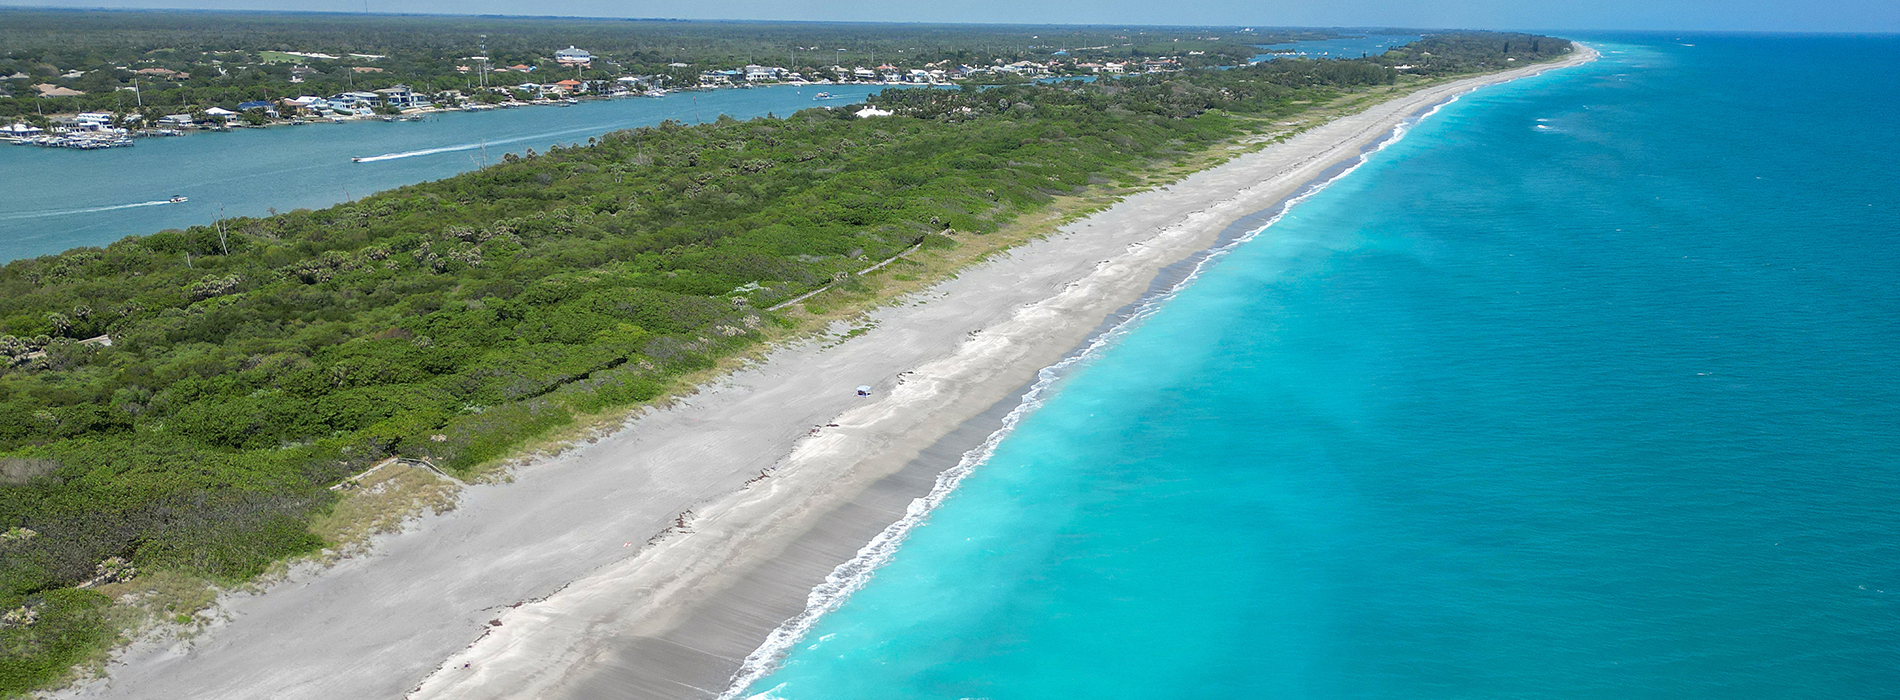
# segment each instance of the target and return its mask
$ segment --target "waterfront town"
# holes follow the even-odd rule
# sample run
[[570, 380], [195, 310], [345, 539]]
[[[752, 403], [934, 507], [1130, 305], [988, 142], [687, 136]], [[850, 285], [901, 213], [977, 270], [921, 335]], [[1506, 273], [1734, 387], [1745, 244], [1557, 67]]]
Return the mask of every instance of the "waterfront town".
[[[189, 87], [194, 72], [158, 65], [159, 60], [61, 73], [59, 82], [33, 82], [35, 77], [19, 70], [0, 78], [0, 97], [19, 103], [32, 99], [34, 112], [0, 117], [0, 143], [97, 150], [132, 145], [134, 138], [176, 136], [192, 131], [373, 120], [394, 121], [420, 120], [428, 113], [447, 110], [478, 111], [536, 105], [568, 106], [581, 100], [661, 96], [674, 91], [756, 87], [766, 85], [880, 85], [941, 86], [1175, 71], [1207, 60], [1208, 51], [1195, 50], [1119, 60], [1090, 58], [1086, 53], [1108, 54], [1109, 45], [1068, 50], [1046, 46], [1036, 60], [992, 61], [976, 65], [946, 59], [915, 64], [894, 62], [787, 66], [750, 63], [727, 67], [704, 67], [676, 60], [650, 72], [633, 72], [584, 48], [572, 45], [539, 57], [504, 65], [489, 56], [471, 55], [452, 62], [454, 74], [462, 77], [464, 86], [436, 89], [386, 81], [400, 76], [379, 64], [387, 55], [290, 51], [232, 52], [210, 62], [220, 76], [245, 71], [287, 78], [278, 85], [255, 85], [248, 100], [232, 96], [192, 99]], [[114, 92], [114, 109], [62, 113], [45, 109], [46, 103], [67, 104], [103, 85]], [[340, 73], [354, 89], [326, 93], [299, 89]], [[155, 90], [168, 90], [165, 102], [147, 97]]]

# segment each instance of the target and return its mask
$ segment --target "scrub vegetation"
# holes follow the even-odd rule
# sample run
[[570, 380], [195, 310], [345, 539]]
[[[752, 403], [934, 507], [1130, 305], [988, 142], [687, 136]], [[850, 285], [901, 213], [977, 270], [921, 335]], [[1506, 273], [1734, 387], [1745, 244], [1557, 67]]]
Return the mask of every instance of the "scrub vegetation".
[[[1373, 91], [1419, 84], [1383, 58], [1342, 61], [1281, 60], [1232, 70], [1197, 70], [1081, 83], [884, 91], [869, 101], [893, 116], [857, 118], [854, 107], [809, 109], [788, 117], [634, 129], [328, 208], [163, 232], [0, 267], [0, 529], [0, 682], [0, 697], [56, 681], [118, 637], [100, 591], [164, 571], [233, 586], [284, 560], [360, 538], [366, 526], [338, 521], [341, 510], [372, 510], [370, 530], [390, 527], [386, 507], [366, 503], [339, 509], [336, 486], [373, 465], [398, 456], [468, 479], [524, 445], [571, 428], [579, 417], [616, 413], [677, 391], [769, 340], [816, 329], [811, 312], [841, 299], [830, 292], [803, 306], [774, 307], [818, 289], [864, 290], [860, 271], [917, 247], [920, 255], [972, 246], [1021, 219], [1046, 220], [1059, 199], [1144, 188], [1239, 141], [1284, 137], [1286, 120]], [[1407, 49], [1439, 60], [1447, 73], [1561, 55], [1569, 42], [1513, 34], [1431, 36]], [[392, 501], [441, 509], [452, 496], [415, 470], [384, 474], [367, 486], [404, 494]], [[903, 279], [945, 272], [899, 263], [877, 272]]]

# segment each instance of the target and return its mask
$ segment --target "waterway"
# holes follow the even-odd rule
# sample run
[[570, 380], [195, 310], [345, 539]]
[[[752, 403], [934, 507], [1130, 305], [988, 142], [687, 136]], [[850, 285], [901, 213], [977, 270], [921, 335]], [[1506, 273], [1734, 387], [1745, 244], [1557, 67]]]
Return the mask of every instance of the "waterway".
[[[1363, 36], [1334, 38], [1323, 40], [1294, 42], [1283, 44], [1259, 45], [1258, 48], [1275, 53], [1263, 53], [1255, 56], [1249, 63], [1258, 63], [1282, 57], [1296, 57], [1322, 59], [1349, 59], [1380, 55], [1389, 50], [1421, 39], [1421, 35], [1393, 34], [1371, 34]], [[1293, 53], [1280, 53], [1289, 50]]]
[[[279, 211], [325, 207], [400, 186], [444, 178], [499, 161], [503, 154], [583, 142], [608, 132], [673, 120], [689, 123], [714, 120], [723, 114], [744, 120], [773, 113], [783, 116], [814, 106], [851, 104], [885, 87], [870, 85], [813, 85], [673, 93], [664, 97], [587, 101], [567, 107], [537, 106], [479, 112], [443, 112], [420, 122], [318, 123], [140, 140], [135, 148], [88, 151], [0, 146], [0, 262], [107, 244], [127, 236], [211, 223], [220, 217], [260, 216]], [[818, 92], [831, 92], [832, 100], [816, 101]], [[169, 203], [175, 194], [189, 198], [185, 203]]]

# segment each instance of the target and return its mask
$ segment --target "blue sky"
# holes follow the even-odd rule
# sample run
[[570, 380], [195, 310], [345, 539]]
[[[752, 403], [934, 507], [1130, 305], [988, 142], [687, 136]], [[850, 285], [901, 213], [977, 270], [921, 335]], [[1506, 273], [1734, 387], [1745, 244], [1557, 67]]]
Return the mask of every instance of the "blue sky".
[[554, 4], [503, 0], [306, 0], [17, 0], [6, 4], [66, 7], [245, 9], [396, 12], [466, 14], [556, 14], [570, 16], [724, 19], [1103, 24], [1187, 24], [1283, 26], [1392, 26], [1425, 28], [1734, 30], [1747, 31], [1900, 32], [1900, 0], [1142, 0], [819, 0], [722, 0], [718, 2], [663, 2], [655, 0], [566, 0]]

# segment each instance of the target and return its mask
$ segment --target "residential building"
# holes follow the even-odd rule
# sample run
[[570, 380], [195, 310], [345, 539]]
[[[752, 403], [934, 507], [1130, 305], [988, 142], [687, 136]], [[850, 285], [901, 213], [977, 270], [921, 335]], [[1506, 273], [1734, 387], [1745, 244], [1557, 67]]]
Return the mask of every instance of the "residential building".
[[79, 113], [74, 119], [73, 126], [78, 129], [92, 131], [103, 131], [112, 128], [113, 115], [110, 113], [98, 112]]
[[564, 66], [585, 66], [590, 64], [594, 57], [589, 52], [570, 45], [569, 47], [555, 52], [555, 61]]
[[394, 86], [373, 91], [379, 96], [382, 103], [397, 109], [409, 109], [429, 106], [432, 102], [425, 96], [415, 92], [407, 85], [399, 84]]

